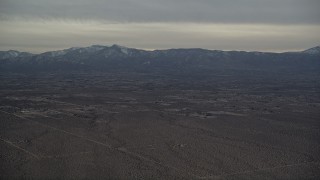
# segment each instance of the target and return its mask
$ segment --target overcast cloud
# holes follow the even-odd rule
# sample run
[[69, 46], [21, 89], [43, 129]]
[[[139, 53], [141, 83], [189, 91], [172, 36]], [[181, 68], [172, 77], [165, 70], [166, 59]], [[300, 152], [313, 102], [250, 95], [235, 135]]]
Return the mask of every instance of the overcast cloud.
[[0, 50], [16, 49], [37, 52], [65, 48], [71, 46], [84, 46], [92, 44], [111, 44], [116, 43], [133, 47], [148, 49], [159, 49], [177, 47], [199, 47], [211, 49], [231, 49], [276, 51], [297, 50], [320, 44], [319, 32], [320, 20], [320, 0], [314, 0], [180, 0], [57, 0], [0, 0]]

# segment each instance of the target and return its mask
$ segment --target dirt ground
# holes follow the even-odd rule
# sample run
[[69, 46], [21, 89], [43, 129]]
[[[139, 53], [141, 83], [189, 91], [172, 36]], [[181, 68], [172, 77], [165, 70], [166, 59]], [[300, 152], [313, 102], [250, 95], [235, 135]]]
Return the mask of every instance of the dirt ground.
[[320, 179], [320, 77], [306, 76], [268, 78], [219, 74], [201, 77], [153, 75], [140, 73], [74, 73], [20, 74], [9, 73], [0, 75], [0, 179], [22, 178], [83, 179]]

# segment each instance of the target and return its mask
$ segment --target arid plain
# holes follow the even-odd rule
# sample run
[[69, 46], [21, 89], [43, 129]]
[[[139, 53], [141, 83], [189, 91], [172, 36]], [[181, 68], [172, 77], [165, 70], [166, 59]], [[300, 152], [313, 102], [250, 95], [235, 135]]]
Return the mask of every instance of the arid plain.
[[98, 179], [102, 178], [119, 179], [318, 179], [320, 175], [320, 141], [320, 126], [319, 122], [320, 110], [319, 77], [311, 75], [280, 76], [271, 75], [253, 76], [246, 74], [219, 73], [207, 75], [168, 75], [136, 73], [109, 73], [71, 72], [69, 73], [2, 73], [0, 89], [0, 169], [1, 179], [14, 178], [49, 178], [66, 179], [77, 178]]

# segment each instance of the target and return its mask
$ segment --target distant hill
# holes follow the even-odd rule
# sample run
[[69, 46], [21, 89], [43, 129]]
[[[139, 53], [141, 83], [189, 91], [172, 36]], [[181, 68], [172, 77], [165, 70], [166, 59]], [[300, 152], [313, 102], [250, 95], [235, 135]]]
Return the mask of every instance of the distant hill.
[[9, 50], [11, 51], [0, 51], [0, 70], [5, 71], [29, 71], [68, 70], [89, 70], [112, 71], [110, 70], [149, 72], [157, 71], [164, 72], [187, 72], [220, 70], [251, 70], [277, 72], [285, 71], [290, 72], [295, 72], [306, 71], [315, 72], [320, 71], [320, 48], [319, 46], [300, 52], [274, 53], [258, 52], [232, 51], [209, 50], [203, 49], [174, 49], [149, 51], [125, 47], [117, 45], [108, 46], [96, 45], [88, 47], [75, 47], [63, 50], [47, 52], [39, 54], [34, 54]]

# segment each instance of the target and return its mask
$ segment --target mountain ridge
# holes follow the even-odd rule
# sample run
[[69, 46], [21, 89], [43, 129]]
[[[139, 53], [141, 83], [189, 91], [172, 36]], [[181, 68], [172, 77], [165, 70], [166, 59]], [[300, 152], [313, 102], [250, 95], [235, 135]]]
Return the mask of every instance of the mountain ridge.
[[320, 53], [316, 53], [317, 47], [312, 48], [299, 52], [287, 52], [283, 53], [261, 52], [233, 51], [210, 50], [198, 48], [180, 49], [154, 50], [150, 51], [125, 47], [118, 45], [106, 46], [96, 45], [85, 47], [75, 47], [62, 50], [45, 52], [40, 54], [36, 54], [14, 51], [0, 52], [0, 70], [16, 70], [39, 71], [54, 70], [87, 69], [107, 71], [105, 70], [136, 71], [146, 72], [153, 71], [171, 72], [178, 71], [187, 71], [228, 70], [233, 69], [238, 70], [251, 69], [249, 70], [280, 71], [308, 71], [313, 72], [320, 71]]
[[254, 53], [258, 54], [263, 53], [272, 53], [276, 54], [289, 53], [300, 53], [315, 54], [319, 54], [320, 52], [320, 45], [301, 51], [280, 52], [274, 52], [256, 51], [252, 51], [232, 50], [214, 50], [202, 48], [176, 48], [164, 49], [146, 50], [128, 47], [115, 44], [114, 44], [110, 46], [102, 45], [93, 45], [86, 47], [73, 47], [65, 49], [58, 50], [48, 51], [41, 53], [33, 53], [17, 51], [17, 50], [0, 51], [0, 59], [4, 59], [3, 55], [6, 58], [14, 58], [22, 54], [28, 55], [32, 55], [36, 56], [37, 55], [50, 54], [53, 56], [58, 56], [66, 54], [68, 52], [76, 50], [96, 52], [98, 50], [96, 49], [101, 50], [105, 48], [120, 48], [124, 53], [128, 53], [126, 51], [129, 49], [140, 50], [138, 51], [155, 52], [169, 51], [178, 50], [190, 50], [188, 51], [195, 50], [209, 51], [218, 52], [237, 52]]

